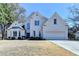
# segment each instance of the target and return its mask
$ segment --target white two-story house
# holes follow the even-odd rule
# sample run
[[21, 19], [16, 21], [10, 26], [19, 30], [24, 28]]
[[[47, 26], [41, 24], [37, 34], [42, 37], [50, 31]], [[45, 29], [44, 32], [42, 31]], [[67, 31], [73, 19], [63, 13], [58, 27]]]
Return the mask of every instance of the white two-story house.
[[28, 17], [25, 24], [26, 32], [27, 33], [26, 36], [29, 37], [39, 37], [47, 39], [68, 39], [68, 26], [64, 19], [63, 19], [56, 13], [54, 13], [54, 15], [52, 17], [48, 19], [40, 14], [39, 12], [34, 12], [29, 16]]
[[26, 32], [27, 33], [26, 36], [29, 37], [42, 37], [43, 35], [43, 31], [42, 33], [44, 21], [45, 23], [47, 20], [47, 18], [43, 16], [38, 12], [34, 12], [29, 16], [28, 16], [25, 24]]

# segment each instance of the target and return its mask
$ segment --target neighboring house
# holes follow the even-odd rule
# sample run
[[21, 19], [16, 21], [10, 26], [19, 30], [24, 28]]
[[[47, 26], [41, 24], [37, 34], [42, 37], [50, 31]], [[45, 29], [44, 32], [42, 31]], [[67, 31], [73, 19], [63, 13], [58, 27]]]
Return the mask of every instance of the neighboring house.
[[27, 36], [30, 37], [42, 37], [43, 36], [43, 32], [42, 31], [44, 22], [47, 21], [47, 18], [43, 16], [38, 12], [33, 12], [27, 19], [25, 26], [26, 28]]
[[7, 30], [7, 38], [15, 38], [16, 39], [25, 37], [25, 30], [16, 20], [15, 22], [11, 24], [9, 28]]
[[26, 34], [27, 32], [26, 36], [29, 37], [39, 37], [47, 39], [68, 39], [68, 26], [66, 22], [65, 23], [65, 19], [64, 21], [57, 13], [53, 13], [55, 14], [49, 19], [48, 19], [40, 14], [39, 12], [33, 12], [27, 19], [25, 24]]
[[43, 38], [48, 39], [68, 39], [68, 27], [66, 21], [65, 23], [65, 19], [64, 21], [57, 13], [54, 13], [54, 14], [48, 21], [44, 23], [43, 30]]
[[79, 39], [79, 32], [78, 30], [75, 34], [75, 39]]

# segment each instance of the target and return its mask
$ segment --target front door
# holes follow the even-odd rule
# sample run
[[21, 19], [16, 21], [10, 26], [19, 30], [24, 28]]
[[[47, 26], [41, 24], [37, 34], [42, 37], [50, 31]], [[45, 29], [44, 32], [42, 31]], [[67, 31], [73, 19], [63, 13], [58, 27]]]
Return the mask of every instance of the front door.
[[17, 37], [17, 31], [13, 31], [13, 37]]
[[27, 33], [27, 38], [31, 37], [30, 36], [30, 33]]

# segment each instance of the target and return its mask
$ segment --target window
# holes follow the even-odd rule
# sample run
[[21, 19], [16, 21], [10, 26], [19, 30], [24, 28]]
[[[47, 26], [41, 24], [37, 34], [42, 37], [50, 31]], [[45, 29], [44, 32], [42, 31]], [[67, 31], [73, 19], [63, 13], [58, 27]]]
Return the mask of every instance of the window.
[[20, 30], [19, 32], [19, 38], [20, 36]]
[[54, 19], [54, 24], [57, 24], [57, 19]]
[[39, 37], [41, 37], [41, 32], [39, 30]]
[[35, 22], [35, 25], [39, 25], [39, 21], [37, 19]]
[[13, 31], [13, 35], [14, 37], [17, 36], [17, 31]]
[[30, 23], [27, 23], [27, 29], [30, 29]]
[[35, 35], [35, 31], [33, 31], [34, 35], [35, 38], [36, 33]]

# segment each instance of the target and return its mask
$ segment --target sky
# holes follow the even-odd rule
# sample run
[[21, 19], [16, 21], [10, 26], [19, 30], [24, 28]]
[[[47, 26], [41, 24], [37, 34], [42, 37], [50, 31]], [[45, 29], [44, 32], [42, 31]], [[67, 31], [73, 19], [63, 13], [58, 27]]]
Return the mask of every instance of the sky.
[[[50, 18], [56, 11], [63, 19], [67, 19], [68, 21], [68, 16], [69, 18], [71, 14], [69, 8], [75, 5], [77, 8], [79, 5], [79, 4], [67, 3], [20, 3], [20, 7], [21, 6], [26, 9], [26, 18], [28, 16], [33, 12], [37, 11], [43, 15], [44, 16], [48, 18]], [[70, 25], [73, 25], [71, 21], [70, 20]]]

